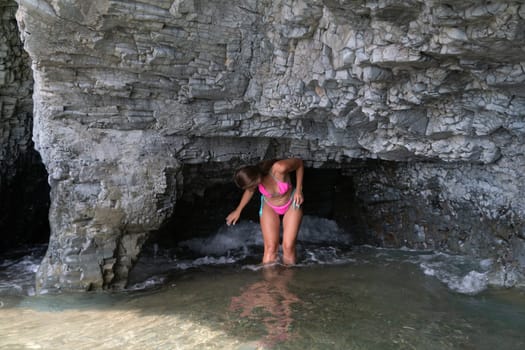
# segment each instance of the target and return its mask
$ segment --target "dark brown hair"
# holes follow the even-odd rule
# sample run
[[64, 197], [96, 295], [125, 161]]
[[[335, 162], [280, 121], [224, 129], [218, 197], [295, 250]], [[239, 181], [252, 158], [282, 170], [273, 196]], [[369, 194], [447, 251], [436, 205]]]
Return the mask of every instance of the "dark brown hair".
[[242, 189], [247, 189], [253, 187], [259, 183], [262, 174], [258, 166], [245, 166], [240, 168], [235, 172], [234, 177], [234, 181], [237, 186]]
[[273, 159], [274, 160], [266, 160], [261, 162], [256, 165], [251, 165], [242, 167], [236, 170], [234, 177], [234, 181], [237, 186], [242, 189], [247, 189], [255, 186], [261, 181], [262, 177], [268, 174], [272, 166], [277, 160]]
[[268, 160], [264, 160], [257, 164], [257, 166], [262, 174], [262, 175], [266, 175], [269, 174], [272, 167], [274, 163], [278, 161], [278, 159], [272, 159]]

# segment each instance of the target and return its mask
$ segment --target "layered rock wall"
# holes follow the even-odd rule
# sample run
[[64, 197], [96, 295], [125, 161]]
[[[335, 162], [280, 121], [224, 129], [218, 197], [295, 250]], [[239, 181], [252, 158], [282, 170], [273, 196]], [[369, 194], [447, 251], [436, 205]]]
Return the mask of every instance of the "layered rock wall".
[[39, 156], [34, 150], [31, 138], [32, 130], [33, 103], [32, 99], [33, 83], [30, 58], [24, 50], [20, 38], [15, 16], [18, 6], [14, 0], [1, 0], [0, 5], [0, 232], [3, 236], [0, 240], [0, 251], [36, 241], [45, 242], [49, 233], [47, 222], [47, 210], [49, 203], [47, 177]]
[[[24, 45], [31, 58], [34, 75], [34, 141], [49, 172], [52, 204], [50, 209], [51, 237], [48, 253], [37, 275], [39, 289], [75, 288], [88, 289], [123, 284], [144, 239], [171, 215], [182, 182], [181, 165], [211, 162], [250, 161], [269, 156], [302, 156], [311, 167], [336, 166], [359, 175], [356, 188], [368, 205], [376, 198], [394, 211], [402, 199], [418, 198], [447, 203], [455, 207], [437, 212], [447, 215], [451, 231], [493, 237], [501, 235], [491, 227], [471, 224], [483, 219], [506, 224], [503, 236], [513, 238], [499, 241], [496, 255], [523, 245], [525, 209], [523, 197], [525, 75], [523, 70], [525, 6], [513, 1], [413, 1], [255, 0], [245, 1], [157, 0], [125, 1], [111, 0], [19, 0], [18, 21]], [[403, 162], [396, 170], [371, 169], [365, 174], [348, 165], [358, 158]], [[417, 225], [418, 240], [431, 244], [425, 233], [436, 229], [436, 223], [421, 214], [410, 218], [410, 231]], [[380, 237], [390, 228], [379, 227], [371, 234]], [[460, 220], [453, 215], [464, 205], [467, 209]], [[522, 259], [512, 258], [519, 268], [525, 265]]]
[[29, 58], [23, 49], [15, 19], [15, 13], [18, 7], [14, 1], [0, 1], [0, 8], [0, 58], [0, 143], [2, 147], [0, 151], [0, 179], [13, 178], [16, 171], [15, 162], [30, 146], [31, 133], [30, 129], [33, 104], [31, 99], [32, 89], [32, 81]]

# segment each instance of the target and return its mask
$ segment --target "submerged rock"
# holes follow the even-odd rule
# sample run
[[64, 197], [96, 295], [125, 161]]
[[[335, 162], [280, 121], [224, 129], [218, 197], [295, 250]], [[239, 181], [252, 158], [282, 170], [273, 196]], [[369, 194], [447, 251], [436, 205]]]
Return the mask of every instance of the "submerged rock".
[[220, 181], [198, 183], [203, 194], [206, 186], [228, 181], [232, 169], [239, 164], [270, 156], [300, 156], [313, 168], [329, 167], [341, 169], [353, 183], [351, 197], [361, 204], [360, 239], [390, 246], [406, 245], [497, 257], [500, 268], [522, 270], [525, 208], [523, 189], [525, 114], [523, 8], [519, 3], [501, 0], [482, 5], [475, 1], [375, 1], [262, 0], [240, 1], [70, 1], [20, 0], [17, 18], [24, 47], [31, 57], [34, 80], [34, 142], [48, 171], [51, 193], [49, 250], [39, 270], [37, 286], [42, 290], [103, 288], [123, 285], [145, 239], [170, 217], [184, 184], [183, 166], [189, 164], [222, 164]]

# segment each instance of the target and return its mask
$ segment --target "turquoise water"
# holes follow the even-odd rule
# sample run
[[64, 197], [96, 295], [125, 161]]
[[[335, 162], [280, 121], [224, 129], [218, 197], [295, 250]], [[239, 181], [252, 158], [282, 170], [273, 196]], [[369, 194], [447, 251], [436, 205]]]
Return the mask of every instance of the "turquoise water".
[[[214, 237], [185, 243], [185, 247], [194, 246], [193, 257], [155, 247], [151, 254], [142, 258], [132, 276], [133, 282], [127, 291], [34, 296], [28, 279], [41, 252], [37, 250], [21, 258], [4, 260], [0, 267], [0, 349], [525, 349], [525, 291], [516, 289], [507, 290], [487, 288], [480, 291], [453, 289], [468, 274], [476, 263], [432, 252], [416, 252], [404, 250], [380, 250], [367, 247], [349, 247], [334, 227], [328, 227], [334, 235], [330, 240], [302, 243], [300, 248], [301, 264], [290, 269], [279, 265], [263, 268], [255, 263], [260, 251], [258, 237], [243, 232], [253, 232], [254, 226], [241, 226], [232, 232], [220, 231]], [[462, 275], [453, 275], [438, 266], [455, 264], [454, 272], [463, 269]], [[316, 237], [318, 226], [328, 228], [314, 221], [306, 226]], [[207, 250], [207, 255], [199, 256], [195, 250]], [[24, 268], [28, 276], [20, 273]], [[440, 279], [436, 275], [449, 277]]]

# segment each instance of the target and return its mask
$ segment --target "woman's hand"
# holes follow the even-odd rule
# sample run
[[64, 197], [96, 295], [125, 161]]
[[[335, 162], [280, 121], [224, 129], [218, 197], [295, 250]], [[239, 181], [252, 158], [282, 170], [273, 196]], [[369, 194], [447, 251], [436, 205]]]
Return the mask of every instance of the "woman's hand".
[[229, 214], [226, 218], [226, 224], [229, 226], [233, 224], [234, 226], [240, 217], [240, 211], [235, 210]]
[[294, 208], [298, 209], [303, 204], [304, 200], [304, 199], [303, 195], [301, 191], [295, 191], [293, 199], [293, 203]]
[[239, 219], [243, 209], [247, 204], [253, 196], [255, 190], [255, 186], [254, 188], [246, 189], [244, 192], [240, 202], [236, 209], [229, 214], [226, 218], [226, 224], [229, 226], [233, 224], [234, 226]]

